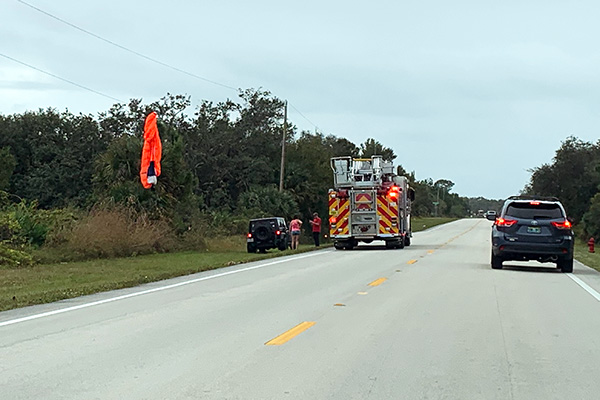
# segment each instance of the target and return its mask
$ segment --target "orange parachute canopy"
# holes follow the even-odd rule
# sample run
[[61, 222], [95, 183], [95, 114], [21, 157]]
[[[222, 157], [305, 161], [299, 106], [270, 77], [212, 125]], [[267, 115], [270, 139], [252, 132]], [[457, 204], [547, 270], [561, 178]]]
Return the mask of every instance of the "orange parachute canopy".
[[161, 173], [161, 159], [162, 147], [156, 121], [157, 120], [157, 116], [156, 112], [152, 112], [146, 117], [144, 129], [144, 143], [142, 153], [140, 173], [141, 184], [147, 189], [150, 188], [157, 183], [157, 178]]

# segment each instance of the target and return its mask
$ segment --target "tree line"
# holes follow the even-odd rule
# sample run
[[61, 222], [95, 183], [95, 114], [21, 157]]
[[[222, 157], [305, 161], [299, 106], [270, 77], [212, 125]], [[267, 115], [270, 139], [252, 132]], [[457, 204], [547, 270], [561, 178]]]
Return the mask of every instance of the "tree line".
[[595, 143], [589, 142], [570, 136], [563, 142], [550, 163], [544, 164], [531, 170], [531, 179], [522, 192], [526, 194], [557, 197], [564, 205], [569, 216], [574, 220], [576, 232], [583, 238], [587, 239], [591, 236], [598, 238], [600, 234], [600, 141]]
[[[157, 220], [176, 237], [191, 233], [231, 234], [244, 232], [248, 218], [275, 215], [289, 218], [296, 214], [308, 218], [314, 211], [327, 216], [327, 192], [333, 181], [328, 159], [335, 156], [369, 157], [379, 153], [389, 160], [397, 158], [393, 150], [371, 137], [359, 145], [341, 137], [299, 130], [292, 124], [287, 126], [284, 192], [278, 190], [282, 138], [284, 102], [267, 91], [250, 89], [240, 91], [238, 100], [217, 102], [203, 101], [192, 113], [190, 96], [168, 94], [157, 102], [145, 104], [139, 99], [133, 99], [126, 104], [117, 104], [96, 116], [57, 111], [51, 108], [11, 115], [0, 115], [0, 182], [2, 218], [0, 222], [0, 240], [13, 248], [74, 241], [73, 230], [83, 223], [92, 224], [90, 218], [100, 218], [102, 209], [114, 219], [114, 209], [120, 210], [120, 222], [140, 225], [141, 217], [149, 227]], [[413, 211], [415, 215], [464, 216], [469, 214], [469, 200], [451, 192], [454, 183], [448, 180], [416, 180], [414, 172], [408, 172], [399, 166], [399, 173], [409, 177], [417, 195]], [[163, 145], [162, 174], [154, 191], [144, 189], [139, 181], [139, 171], [144, 119], [153, 110], [159, 115], [158, 126]], [[156, 244], [145, 247], [144, 251], [157, 250]]]

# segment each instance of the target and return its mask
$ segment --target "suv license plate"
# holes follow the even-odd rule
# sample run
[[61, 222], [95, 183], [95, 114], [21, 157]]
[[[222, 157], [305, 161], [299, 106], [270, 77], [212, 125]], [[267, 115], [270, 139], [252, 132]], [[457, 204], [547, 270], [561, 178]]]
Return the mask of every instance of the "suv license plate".
[[249, 238], [248, 237], [247, 242], [254, 242], [254, 238]]
[[531, 226], [527, 228], [527, 232], [529, 233], [533, 233], [537, 234], [541, 233], [541, 228], [539, 227]]

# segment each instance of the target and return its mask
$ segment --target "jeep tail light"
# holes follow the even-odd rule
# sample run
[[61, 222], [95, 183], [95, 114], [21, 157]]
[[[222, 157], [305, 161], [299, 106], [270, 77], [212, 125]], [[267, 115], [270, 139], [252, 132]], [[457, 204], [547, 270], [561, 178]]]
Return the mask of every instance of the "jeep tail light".
[[496, 225], [499, 227], [510, 227], [516, 223], [518, 221], [514, 220], [507, 219], [501, 218], [497, 218], [496, 221]]
[[551, 222], [553, 226], [559, 229], [571, 229], [572, 225], [570, 221], [566, 220], [565, 220], [561, 222], [557, 222], [555, 221]]
[[248, 238], [252, 238], [252, 233], [248, 233], [247, 236]]
[[276, 232], [276, 235], [280, 235], [281, 233], [280, 229], [279, 231], [278, 229]]

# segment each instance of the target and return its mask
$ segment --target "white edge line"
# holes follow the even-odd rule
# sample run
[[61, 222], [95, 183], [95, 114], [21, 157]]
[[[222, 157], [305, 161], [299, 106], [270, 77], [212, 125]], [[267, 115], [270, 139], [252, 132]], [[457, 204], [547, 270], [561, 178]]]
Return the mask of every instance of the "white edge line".
[[600, 293], [599, 293], [579, 278], [571, 273], [567, 273], [566, 275], [570, 278], [587, 292], [591, 295], [597, 300], [600, 301]]
[[317, 252], [309, 254], [297, 256], [292, 259], [288, 258], [237, 270], [230, 271], [177, 283], [137, 292], [87, 303], [46, 312], [10, 320], [0, 322], [0, 327], [6, 326], [59, 314], [104, 304], [143, 295], [170, 289], [203, 281], [256, 269], [263, 268], [269, 266], [299, 259], [310, 257], [325, 253], [321, 252]]

